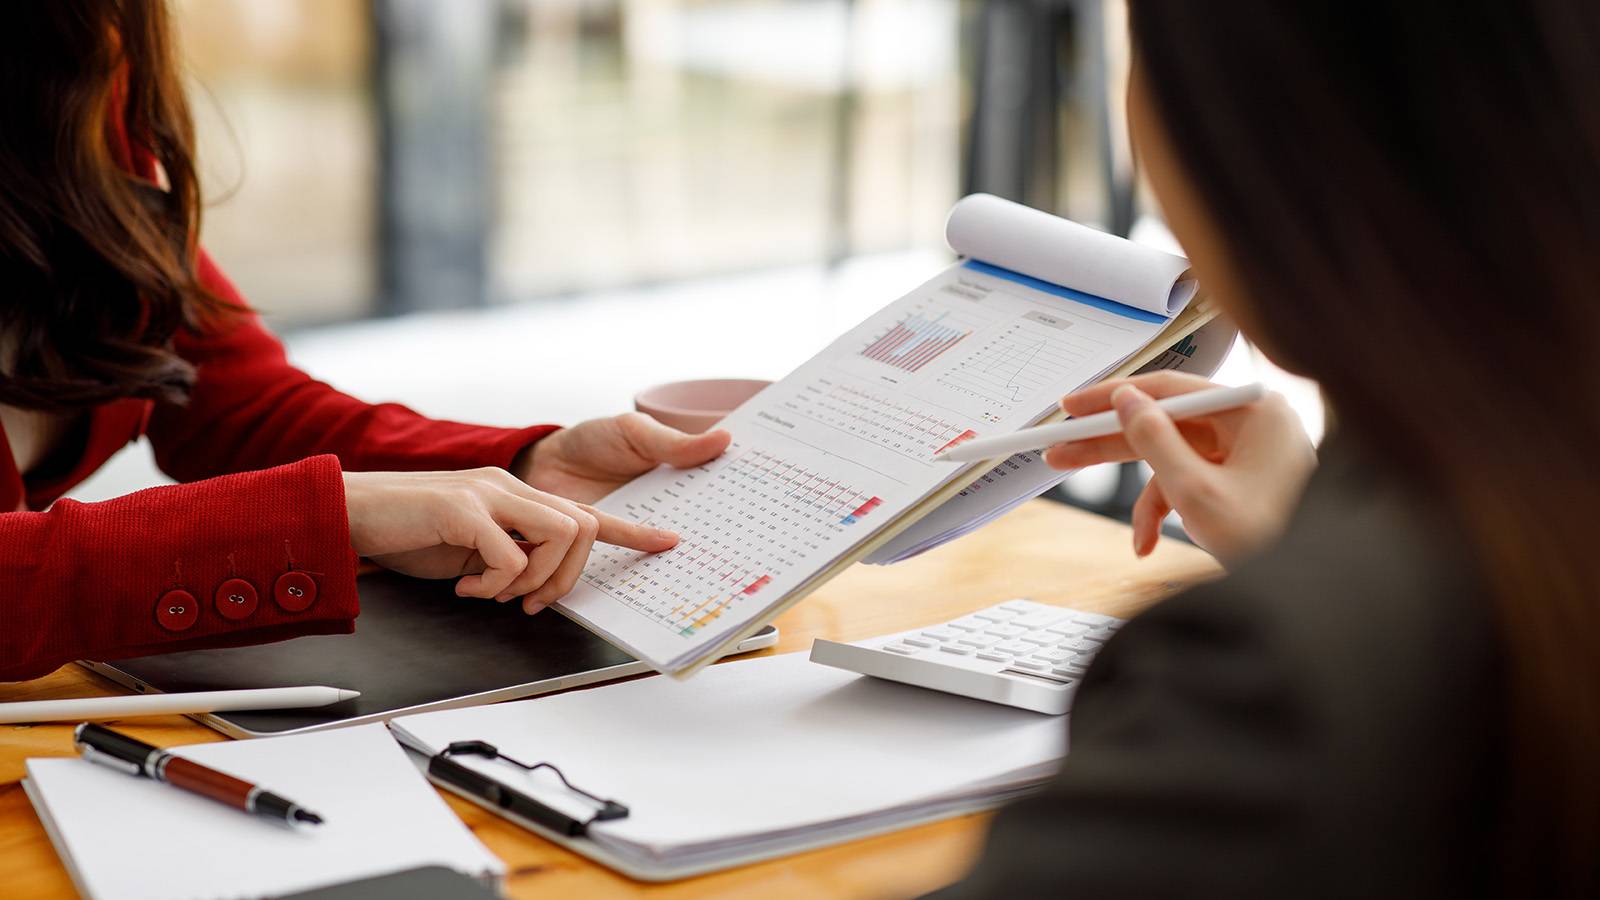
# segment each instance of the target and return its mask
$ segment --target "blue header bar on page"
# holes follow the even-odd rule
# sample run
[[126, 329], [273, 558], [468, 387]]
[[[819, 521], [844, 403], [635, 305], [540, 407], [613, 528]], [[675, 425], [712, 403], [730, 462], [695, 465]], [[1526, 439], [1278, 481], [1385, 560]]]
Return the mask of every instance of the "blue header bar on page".
[[1094, 295], [1072, 289], [973, 259], [968, 259], [963, 266], [973, 271], [1014, 282], [1045, 293], [1071, 300], [1141, 322], [1160, 324], [1168, 321], [1167, 317]]

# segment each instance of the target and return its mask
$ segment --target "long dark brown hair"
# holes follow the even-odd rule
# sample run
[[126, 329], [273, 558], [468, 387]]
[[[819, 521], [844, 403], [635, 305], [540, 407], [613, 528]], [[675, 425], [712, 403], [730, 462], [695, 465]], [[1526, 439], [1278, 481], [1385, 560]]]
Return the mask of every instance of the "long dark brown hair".
[[0, 35], [0, 346], [11, 345], [10, 359], [0, 358], [0, 403], [47, 410], [80, 408], [127, 396], [183, 402], [194, 382], [194, 372], [169, 346], [176, 329], [225, 315], [229, 305], [204, 291], [195, 272], [200, 206], [194, 159], [193, 127], [175, 62], [164, 0], [31, 0], [7, 5]]
[[1380, 451], [1459, 523], [1495, 600], [1504, 650], [1511, 775], [1503, 800], [1504, 872], [1515, 872], [1521, 890], [1589, 895], [1600, 888], [1600, 408], [1600, 277], [1600, 5], [1590, 0], [1471, 0], [1358, 4], [1247, 0], [1130, 0], [1131, 24], [1145, 91], [1188, 180], [1225, 239], [1248, 297], [1236, 298], [1279, 361], [1319, 380], [1343, 429]]

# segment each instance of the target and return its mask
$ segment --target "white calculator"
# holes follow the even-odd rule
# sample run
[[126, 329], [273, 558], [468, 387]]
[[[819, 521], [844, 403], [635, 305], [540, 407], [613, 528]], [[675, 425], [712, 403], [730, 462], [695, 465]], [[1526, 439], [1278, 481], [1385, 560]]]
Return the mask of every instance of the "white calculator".
[[1106, 640], [1124, 624], [1124, 619], [1016, 599], [937, 625], [855, 643], [815, 640], [810, 657], [812, 662], [895, 681], [1053, 715], [1065, 714], [1087, 665]]

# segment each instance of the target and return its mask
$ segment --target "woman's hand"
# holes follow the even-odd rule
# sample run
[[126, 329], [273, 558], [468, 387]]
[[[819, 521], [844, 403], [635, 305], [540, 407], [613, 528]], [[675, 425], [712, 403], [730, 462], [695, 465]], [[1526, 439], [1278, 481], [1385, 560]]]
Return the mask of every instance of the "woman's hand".
[[1052, 446], [1045, 454], [1046, 463], [1057, 469], [1073, 469], [1099, 463], [1144, 459], [1155, 471], [1133, 508], [1134, 547], [1138, 556], [1148, 555], [1158, 543], [1162, 519], [1175, 508], [1193, 540], [1227, 565], [1249, 555], [1280, 535], [1316, 463], [1315, 451], [1296, 414], [1276, 392], [1246, 407], [1176, 422], [1156, 405], [1155, 399], [1216, 387], [1211, 381], [1182, 373], [1162, 372], [1104, 383], [1063, 398], [1062, 407], [1071, 416], [1082, 416], [1115, 408], [1124, 429], [1122, 434]]
[[549, 434], [518, 457], [511, 470], [531, 486], [578, 501], [593, 502], [644, 473], [664, 463], [683, 469], [701, 465], [722, 454], [732, 437], [723, 430], [693, 436], [664, 425], [641, 413], [628, 413], [614, 417], [589, 421]]
[[632, 523], [533, 488], [503, 469], [488, 468], [457, 472], [399, 473], [344, 473], [344, 480], [352, 546], [356, 553], [390, 569], [422, 578], [456, 578], [457, 595], [507, 600], [523, 596], [523, 610], [533, 614], [572, 590], [596, 540], [647, 552], [660, 552], [676, 545], [676, 534]]

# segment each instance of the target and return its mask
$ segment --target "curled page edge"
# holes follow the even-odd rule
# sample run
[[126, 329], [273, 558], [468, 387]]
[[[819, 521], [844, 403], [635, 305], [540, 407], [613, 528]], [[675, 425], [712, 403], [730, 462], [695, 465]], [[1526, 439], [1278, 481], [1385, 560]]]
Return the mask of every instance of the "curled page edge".
[[957, 202], [946, 223], [946, 240], [954, 251], [963, 256], [1164, 317], [1176, 315], [1195, 297], [1198, 284], [1189, 274], [1189, 260], [988, 194], [972, 194]]

